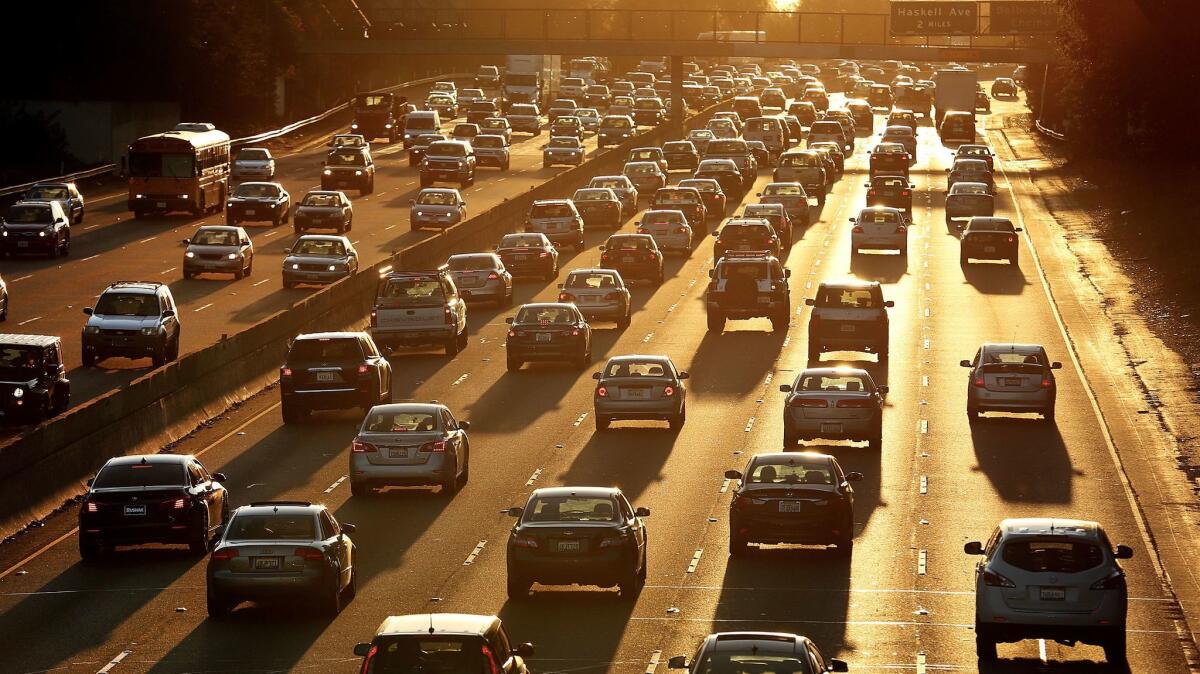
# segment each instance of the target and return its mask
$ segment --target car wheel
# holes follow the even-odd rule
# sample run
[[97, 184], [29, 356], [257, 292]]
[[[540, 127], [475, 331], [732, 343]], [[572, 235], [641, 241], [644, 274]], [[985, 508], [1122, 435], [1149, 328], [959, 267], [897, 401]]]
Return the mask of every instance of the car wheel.
[[613, 419], [605, 415], [595, 414], [595, 427], [597, 431], [602, 432], [608, 430]]
[[518, 600], [527, 599], [529, 595], [532, 583], [524, 578], [510, 574], [507, 578], [506, 585], [507, 595], [510, 600]]
[[151, 357], [153, 367], [156, 368], [163, 366], [166, 362], [166, 345], [164, 344], [156, 350]]
[[1102, 645], [1107, 663], [1111, 666], [1124, 665], [1127, 661], [1126, 637], [1123, 630], [1110, 638], [1105, 640]]
[[226, 617], [231, 611], [234, 606], [233, 601], [209, 586], [206, 593], [206, 601], [207, 613], [210, 618], [217, 619]]
[[1009, 255], [1008, 260], [1009, 264], [1015, 267], [1019, 265], [1018, 258], [1018, 254], [1014, 254], [1010, 256]]
[[234, 272], [234, 279], [239, 280], [246, 278], [246, 270], [243, 268]]
[[783, 447], [793, 447], [801, 440], [797, 433], [788, 430], [785, 425], [783, 436]]
[[873, 451], [881, 451], [882, 447], [882, 427], [876, 427], [868, 440], [868, 448]]
[[743, 557], [749, 552], [749, 544], [743, 539], [731, 534], [729, 541], [729, 545], [730, 555], [734, 557]]
[[190, 552], [197, 555], [205, 555], [209, 551], [211, 542], [208, 517], [207, 512], [203, 512], [196, 518], [197, 520], [190, 532], [188, 544]]
[[721, 332], [724, 328], [726, 320], [726, 317], [714, 311], [707, 314], [707, 329], [711, 332]]
[[447, 338], [445, 342], [445, 352], [447, 356], [452, 357], [456, 355], [459, 351], [459, 338], [457, 334], [454, 334]]
[[818, 196], [818, 206], [820, 207], [824, 207], [826, 201], [826, 197], [824, 193], [823, 193], [819, 195]]
[[628, 328], [631, 323], [631, 313], [628, 307], [625, 312], [622, 316], [618, 318], [617, 323], [618, 328], [623, 329]]
[[168, 347], [167, 356], [168, 362], [172, 362], [178, 359], [180, 348], [179, 339], [177, 336], [176, 339], [172, 341]]
[[455, 462], [447, 473], [446, 478], [439, 482], [442, 496], [452, 497], [458, 492], [461, 485], [458, 474], [458, 468]]
[[821, 351], [818, 345], [814, 342], [810, 335], [810, 343], [808, 349], [808, 359], [810, 363], [816, 362], [820, 363]]
[[356, 597], [357, 591], [357, 576], [356, 571], [352, 566], [351, 576], [349, 582], [346, 587], [342, 589], [343, 595], [343, 603], [347, 603], [351, 601]]
[[852, 557], [853, 553], [853, 538], [851, 533], [850, 535], [841, 537], [836, 541], [834, 553], [838, 558], [848, 559]]
[[470, 474], [470, 448], [469, 444], [464, 447], [464, 464], [462, 472], [458, 479], [458, 487], [460, 490], [468, 483]]
[[282, 417], [285, 424], [298, 424], [302, 422], [308, 414], [308, 411], [295, 404], [282, 403], [281, 408]]
[[469, 337], [467, 333], [465, 327], [462, 332], [458, 334], [457, 339], [457, 346], [459, 351], [465, 350], [469, 343]]
[[783, 314], [781, 315], [777, 315], [771, 318], [772, 328], [774, 332], [784, 332], [788, 329], [789, 318], [787, 314]]
[[680, 413], [670, 420], [669, 421], [669, 427], [671, 431], [676, 432], [680, 431], [683, 427], [686, 421], [686, 405], [681, 409]]
[[511, 372], [515, 372], [520, 370], [524, 363], [524, 361], [514, 358], [510, 356], [506, 358], [507, 364], [507, 371]]
[[80, 535], [78, 543], [80, 556], [83, 562], [88, 563], [97, 563], [103, 560], [111, 550], [102, 543], [93, 540], [89, 537]]
[[978, 660], [990, 662], [997, 659], [996, 641], [984, 632], [981, 632], [981, 627], [976, 623], [976, 652]]
[[283, 287], [286, 289], [293, 289], [297, 287], [296, 282], [284, 280], [283, 283]]
[[576, 358], [574, 362], [575, 365], [580, 368], [586, 368], [591, 364], [592, 356], [590, 349], [587, 349]]
[[361, 482], [351, 481], [351, 492], [353, 497], [358, 497], [360, 498], [370, 496], [373, 491], [369, 486]]
[[336, 573], [332, 580], [332, 587], [325, 591], [319, 602], [320, 613], [330, 617], [335, 617], [341, 613], [343, 606], [342, 597], [342, 593]]
[[1044, 420], [1047, 424], [1053, 424], [1055, 421], [1055, 405], [1052, 405], [1043, 412], [1043, 416]]

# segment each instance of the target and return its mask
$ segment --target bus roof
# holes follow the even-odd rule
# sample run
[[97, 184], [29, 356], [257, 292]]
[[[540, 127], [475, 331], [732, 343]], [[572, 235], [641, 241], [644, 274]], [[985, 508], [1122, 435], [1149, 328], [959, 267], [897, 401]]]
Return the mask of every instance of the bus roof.
[[189, 145], [194, 149], [200, 149], [216, 145], [226, 144], [230, 142], [229, 136], [224, 132], [217, 130], [201, 131], [203, 132], [171, 130], [166, 132], [139, 138], [129, 145], [130, 151], [139, 150], [151, 150], [158, 148], [177, 146], [182, 143]]

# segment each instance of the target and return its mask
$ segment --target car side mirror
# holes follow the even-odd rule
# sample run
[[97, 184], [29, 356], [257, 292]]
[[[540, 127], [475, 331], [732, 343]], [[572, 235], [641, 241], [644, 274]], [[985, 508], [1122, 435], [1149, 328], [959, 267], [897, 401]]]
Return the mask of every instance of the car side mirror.
[[815, 306], [815, 299], [811, 298], [806, 298], [804, 303], [808, 306]]
[[1056, 361], [1051, 363], [1051, 369], [1061, 369], [1062, 367], [1062, 363]]
[[844, 661], [839, 659], [831, 659], [830, 662], [832, 672], [849, 672], [848, 664]]
[[1124, 545], [1118, 545], [1114, 555], [1115, 559], [1129, 559], [1133, 557], [1133, 551], [1131, 547]]
[[167, 309], [169, 310], [165, 310], [161, 313], [163, 318], [167, 318], [172, 317], [176, 315], [176, 312], [173, 310]]
[[369, 643], [359, 643], [354, 646], [353, 651], [354, 655], [364, 657], [368, 655], [373, 645]]
[[650, 509], [646, 507], [637, 507], [635, 510], [635, 517], [647, 517], [651, 515]]
[[678, 379], [682, 381], [682, 380], [686, 380], [690, 379], [690, 373], [689, 373], [685, 371], [683, 372], [679, 372], [678, 375]]
[[964, 547], [964, 552], [969, 555], [982, 555], [983, 551], [982, 544], [976, 540], [965, 544]]
[[462, 420], [457, 423], [460, 430], [469, 430], [471, 426], [471, 422], [468, 420]]
[[743, 474], [739, 471], [734, 469], [724, 471], [724, 478], [732, 480], [740, 480], [743, 478]]
[[789, 393], [793, 391], [793, 386], [789, 384], [781, 384], [778, 388], [780, 392]]
[[915, 184], [911, 184], [911, 183], [908, 185], [909, 189], [914, 189], [916, 188]]
[[1014, 232], [1021, 233], [1019, 232], [1023, 232], [1023, 228], [1017, 227], [1018, 228], [1014, 228]]
[[86, 482], [86, 486], [90, 487], [92, 486], [94, 482], [94, 478], [88, 478]]
[[190, 244], [190, 240], [185, 238], [186, 239], [181, 239], [181, 244], [186, 246]]
[[523, 513], [523, 507], [515, 506], [502, 511], [502, 513], [512, 517], [520, 517]]
[[84, 307], [83, 309], [83, 313], [87, 315], [93, 315], [94, 311], [92, 307]]
[[894, 301], [885, 301], [884, 305], [888, 308], [893, 308], [895, 305]]
[[526, 642], [518, 645], [514, 651], [519, 656], [524, 657], [532, 657], [534, 654], [534, 646], [530, 643]]
[[356, 525], [349, 523], [341, 523], [341, 529], [343, 533], [354, 533], [356, 530]]
[[686, 669], [687, 665], [686, 656], [682, 655], [670, 657], [668, 663], [668, 669]]
[[886, 385], [877, 385], [877, 391], [882, 395], [886, 395], [890, 388]]
[[506, 317], [504, 321], [508, 324], [513, 324], [514, 320], [514, 317]]
[[228, 480], [225, 474], [221, 472], [216, 472], [212, 474], [213, 480], [219, 482], [224, 482]]
[[951, 171], [950, 167], [949, 168], [944, 169], [945, 174], [946, 173], [950, 173]]
[[963, 359], [964, 360], [960, 360], [959, 364], [962, 368], [963, 367], [969, 368], [973, 366], [971, 360]]
[[862, 481], [864, 477], [862, 473], [855, 471], [847, 473], [845, 477], [847, 482], [857, 482]]

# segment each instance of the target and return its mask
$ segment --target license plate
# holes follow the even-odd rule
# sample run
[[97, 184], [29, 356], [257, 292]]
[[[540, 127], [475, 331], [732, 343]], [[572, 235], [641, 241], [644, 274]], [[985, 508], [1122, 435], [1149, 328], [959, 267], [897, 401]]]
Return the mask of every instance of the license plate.
[[514, 255], [513, 258], [514, 262], [522, 262], [528, 260], [529, 256], [527, 255]]
[[840, 332], [850, 333], [855, 332], [856, 326], [848, 324], [844, 324], [840, 326]]
[[1009, 386], [1021, 386], [1024, 382], [1024, 378], [1004, 378], [1004, 385]]
[[124, 514], [127, 516], [145, 516], [147, 511], [146, 505], [142, 504], [143, 505], [128, 505], [124, 506]]
[[769, 297], [761, 296], [757, 298], [757, 302], [760, 304], [770, 304], [771, 300], [771, 298]]
[[1046, 601], [1061, 601], [1065, 600], [1065, 589], [1061, 588], [1040, 588], [1040, 599]]
[[821, 432], [824, 433], [840, 434], [843, 430], [843, 425], [840, 423], [821, 423]]
[[256, 557], [254, 560], [254, 568], [258, 570], [276, 570], [280, 568], [280, 558], [276, 557]]
[[778, 504], [778, 508], [779, 512], [794, 513], [802, 512], [802, 502], [798, 501], [780, 501]]
[[546, 343], [551, 341], [552, 337], [551, 333], [537, 333], [536, 336], [536, 341]]
[[994, 253], [996, 250], [995, 246], [985, 246], [983, 249], [985, 253]]
[[156, 203], [156, 207], [159, 208], [166, 208], [166, 202], [160, 201]]
[[630, 256], [626, 256], [622, 258], [622, 262], [625, 263], [632, 263], [636, 260], [632, 257]]
[[398, 459], [408, 458], [408, 448], [393, 448], [389, 450], [389, 458]]
[[17, 247], [20, 248], [25, 248], [29, 247], [29, 242], [27, 241], [18, 241], [17, 243]]
[[336, 373], [330, 372], [318, 372], [316, 378], [318, 382], [333, 382], [337, 381]]
[[623, 398], [647, 399], [649, 396], [649, 390], [644, 388], [623, 389]]
[[578, 552], [580, 549], [580, 542], [576, 540], [572, 541], [557, 541], [557, 550], [560, 552]]
[[254, 215], [256, 214], [256, 210], [254, 209], [245, 209], [244, 214], [248, 216]]

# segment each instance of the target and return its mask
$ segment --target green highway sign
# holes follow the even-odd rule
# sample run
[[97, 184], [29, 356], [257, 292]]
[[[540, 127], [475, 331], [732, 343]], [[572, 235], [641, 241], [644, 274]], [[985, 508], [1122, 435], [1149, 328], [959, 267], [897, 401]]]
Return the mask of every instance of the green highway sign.
[[1040, 0], [993, 0], [990, 4], [990, 19], [987, 30], [987, 34], [1003, 35], [1021, 34], [1025, 35], [1054, 33], [1057, 23], [1057, 11], [1053, 3]]
[[890, 4], [891, 12], [889, 27], [891, 35], [969, 35], [976, 34], [978, 30], [978, 3], [974, 0], [892, 0]]

